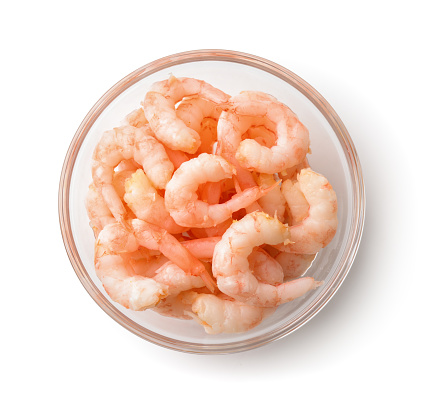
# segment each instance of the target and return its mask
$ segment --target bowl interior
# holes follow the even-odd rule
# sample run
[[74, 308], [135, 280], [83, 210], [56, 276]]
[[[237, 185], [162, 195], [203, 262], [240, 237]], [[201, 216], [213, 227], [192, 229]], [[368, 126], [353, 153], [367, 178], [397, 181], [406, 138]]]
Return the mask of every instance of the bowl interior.
[[[205, 58], [193, 58], [170, 62], [137, 71], [109, 91], [87, 117], [87, 123], [81, 129], [80, 145], [73, 154], [74, 164], [70, 164], [71, 171], [68, 199], [68, 204], [70, 228], [80, 265], [76, 270], [85, 286], [96, 301], [106, 312], [134, 333], [158, 344], [177, 349], [194, 352], [219, 352], [250, 348], [284, 335], [298, 327], [319, 309], [335, 291], [350, 266], [356, 245], [356, 223], [359, 213], [358, 208], [356, 176], [356, 162], [350, 155], [350, 144], [337, 124], [339, 120], [332, 117], [311, 87], [302, 87], [302, 82], [295, 82], [295, 77], [249, 61], [245, 62], [219, 57]], [[233, 96], [244, 90], [262, 91], [270, 94], [290, 107], [309, 130], [312, 152], [308, 158], [311, 167], [328, 178], [338, 196], [338, 230], [332, 242], [318, 254], [307, 274], [317, 280], [324, 281], [324, 285], [300, 298], [279, 307], [276, 312], [251, 331], [239, 334], [207, 335], [201, 326], [192, 321], [183, 321], [164, 317], [152, 311], [136, 312], [128, 310], [118, 304], [111, 302], [95, 274], [93, 263], [94, 249], [94, 237], [88, 221], [84, 201], [91, 179], [91, 161], [92, 153], [103, 132], [121, 124], [125, 115], [139, 106], [151, 84], [168, 78], [170, 74], [201, 79]]]

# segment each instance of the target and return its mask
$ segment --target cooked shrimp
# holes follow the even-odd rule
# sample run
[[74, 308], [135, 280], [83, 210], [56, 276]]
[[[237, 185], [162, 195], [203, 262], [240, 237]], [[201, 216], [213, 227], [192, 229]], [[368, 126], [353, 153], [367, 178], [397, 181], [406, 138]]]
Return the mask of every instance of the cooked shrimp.
[[314, 254], [327, 245], [332, 239], [336, 232], [338, 222], [337, 217], [337, 200], [336, 195], [331, 185], [325, 177], [308, 168], [301, 170], [297, 177], [300, 193], [294, 192], [295, 196], [289, 196], [288, 190], [284, 192], [289, 209], [293, 214], [295, 204], [299, 206], [297, 209], [301, 208], [303, 203], [302, 194], [309, 206], [305, 219], [300, 215], [297, 224], [290, 226], [291, 239], [291, 243], [277, 248], [287, 252], [303, 254]]
[[145, 116], [144, 111], [142, 108], [138, 108], [130, 113], [125, 117], [125, 123], [132, 126], [137, 128], [141, 128], [142, 127], [148, 123], [148, 121]]
[[195, 300], [192, 304], [192, 314], [188, 312], [196, 321], [203, 325], [204, 329], [208, 334], [231, 333], [235, 333], [247, 331], [257, 326], [266, 317], [270, 315], [274, 312], [274, 308], [264, 308], [245, 304], [234, 300], [226, 299], [210, 294], [200, 294], [195, 296]]
[[128, 259], [128, 261], [136, 275], [140, 275], [146, 277], [153, 278], [155, 275], [157, 270], [167, 262], [170, 260], [162, 254], [160, 255], [145, 255], [144, 257], [136, 258], [132, 257]]
[[265, 307], [273, 307], [292, 300], [303, 295], [321, 284], [313, 279], [315, 278], [307, 277], [277, 285], [272, 285], [259, 282], [250, 270], [248, 258], [254, 247], [264, 244], [274, 245], [288, 243], [290, 234], [287, 226], [263, 212], [254, 212], [235, 222], [231, 226], [223, 236], [220, 242], [215, 247], [212, 263], [213, 274], [217, 280], [219, 290], [237, 300], [251, 305]]
[[169, 232], [175, 234], [186, 231], [187, 229], [181, 226], [177, 225], [166, 209], [164, 200], [158, 193], [142, 170], [138, 169], [135, 173], [133, 173], [125, 183], [125, 194], [123, 197], [126, 203], [135, 214], [137, 218], [159, 226], [166, 229]]
[[261, 248], [255, 248], [252, 252], [248, 257], [249, 267], [253, 274], [257, 279], [259, 281], [268, 284], [275, 285], [283, 283], [284, 279], [284, 275], [282, 266], [277, 260], [272, 257], [265, 251]]
[[[231, 105], [229, 109], [238, 119], [250, 116], [264, 117], [275, 124], [277, 137], [276, 144], [270, 148], [261, 145], [256, 141], [252, 139], [245, 139], [241, 141], [237, 149], [235, 156], [242, 167], [264, 173], [278, 173], [301, 162], [306, 156], [309, 150], [309, 136], [308, 131], [305, 126], [301, 123], [293, 112], [286, 106], [275, 100], [269, 100], [264, 98], [252, 97], [251, 92], [245, 92], [230, 99]], [[237, 126], [230, 126], [231, 131], [227, 135], [240, 138], [245, 131], [242, 127], [237, 133]]]
[[292, 180], [284, 180], [281, 186], [281, 192], [285, 200], [287, 206], [288, 214], [288, 224], [293, 225], [299, 224], [303, 220], [308, 216], [309, 208], [310, 206], [304, 195], [300, 189], [300, 185], [297, 181], [293, 182]]
[[104, 231], [108, 231], [112, 225], [107, 225], [100, 233], [95, 248], [95, 267], [96, 273], [106, 291], [111, 299], [125, 307], [134, 310], [143, 310], [154, 306], [163, 298], [167, 297], [167, 286], [150, 278], [135, 275], [131, 267], [127, 266], [126, 261], [123, 255], [110, 251], [104, 239], [112, 237], [108, 234], [103, 236]]
[[134, 219], [126, 223], [127, 227], [119, 223], [111, 224], [105, 227], [99, 236], [107, 250], [113, 253], [128, 253], [137, 251], [140, 246], [150, 250], [158, 251], [178, 266], [185, 272], [202, 278], [209, 289], [213, 290], [215, 286], [213, 280], [208, 273], [204, 264], [191, 254], [173, 235], [169, 234], [166, 230], [154, 225], [138, 219]]
[[144, 101], [144, 109], [146, 117], [156, 137], [163, 143], [173, 150], [181, 150], [192, 154], [196, 152], [201, 145], [201, 141], [199, 135], [194, 129], [190, 128], [176, 115], [175, 104], [186, 96], [196, 96], [215, 103], [221, 105], [227, 102], [230, 97], [226, 94], [203, 81], [189, 78], [177, 78], [172, 76], [167, 80], [154, 84], [146, 95]]
[[181, 101], [177, 108], [176, 113], [177, 117], [181, 119], [187, 126], [198, 132], [199, 132], [202, 127], [203, 120], [206, 118], [210, 118], [216, 120], [218, 119], [220, 114], [223, 108], [213, 101], [207, 100], [201, 97], [193, 97], [191, 98], [187, 98]]
[[160, 301], [152, 310], [164, 316], [169, 317], [188, 320], [192, 319], [192, 303], [196, 298], [200, 294], [207, 293], [208, 290], [205, 288], [194, 288], [191, 290], [184, 291], [176, 295], [168, 296]]
[[234, 196], [228, 201], [222, 204], [211, 205], [198, 199], [197, 192], [199, 185], [209, 181], [213, 182], [217, 182], [227, 178], [231, 178], [234, 173], [234, 168], [223, 158], [219, 156], [206, 154], [202, 154], [195, 158], [190, 160], [182, 165], [174, 174], [171, 180], [167, 185], [165, 195], [165, 204], [167, 209], [177, 224], [192, 227], [212, 227], [223, 222], [232, 216], [232, 213], [249, 205], [273, 188], [263, 189], [257, 186], [246, 190], [241, 193]]
[[181, 242], [181, 245], [188, 249], [190, 253], [198, 259], [202, 260], [205, 259], [211, 259], [213, 255], [214, 249], [217, 243], [221, 240], [221, 236], [216, 237], [202, 238], [191, 240]]
[[201, 288], [205, 286], [205, 284], [201, 278], [184, 272], [180, 267], [169, 261], [162, 266], [158, 269], [153, 279], [159, 283], [165, 284], [168, 288], [168, 295], [175, 296], [181, 292], [195, 288]]
[[157, 250], [186, 272], [196, 276], [200, 276], [208, 288], [212, 291], [214, 290], [215, 286], [214, 282], [203, 263], [194, 256], [172, 235], [165, 230], [156, 226], [138, 219], [131, 220], [131, 225], [133, 229], [133, 233], [140, 246], [150, 249]]
[[217, 122], [222, 109], [215, 103], [199, 97], [184, 99], [178, 106], [176, 111], [177, 117], [181, 119], [188, 127], [199, 133], [201, 143], [196, 153], [196, 154], [207, 153], [211, 153], [217, 138]]
[[268, 187], [274, 185], [273, 190], [268, 193], [260, 198], [258, 202], [264, 212], [268, 214], [273, 217], [277, 217], [281, 222], [284, 222], [284, 218], [286, 207], [286, 201], [284, 196], [279, 185], [275, 185], [277, 181], [272, 174], [260, 174], [256, 176], [256, 181], [258, 185], [264, 187]]
[[303, 275], [308, 270], [312, 263], [316, 255], [314, 254], [297, 254], [284, 252], [280, 252], [274, 259], [280, 264], [284, 275], [284, 280], [289, 280], [297, 278]]
[[164, 147], [152, 136], [148, 127], [138, 128], [128, 126], [124, 126], [104, 133], [93, 154], [93, 162], [92, 173], [95, 186], [100, 192], [113, 215], [119, 222], [124, 220], [125, 209], [121, 199], [115, 190], [113, 183], [114, 169], [121, 161], [134, 158], [135, 161], [141, 165], [155, 187], [160, 188], [165, 188], [166, 183], [170, 180], [174, 168], [165, 151]]
[[276, 134], [272, 131], [263, 125], [257, 125], [249, 128], [244, 136], [254, 140], [264, 147], [270, 148], [275, 145], [276, 139]]
[[94, 185], [92, 183], [89, 187], [87, 195], [85, 200], [85, 204], [88, 216], [90, 220], [90, 225], [93, 230], [95, 237], [97, 237], [100, 231], [108, 224], [114, 223], [115, 219], [104, 201], [103, 197], [98, 193]]

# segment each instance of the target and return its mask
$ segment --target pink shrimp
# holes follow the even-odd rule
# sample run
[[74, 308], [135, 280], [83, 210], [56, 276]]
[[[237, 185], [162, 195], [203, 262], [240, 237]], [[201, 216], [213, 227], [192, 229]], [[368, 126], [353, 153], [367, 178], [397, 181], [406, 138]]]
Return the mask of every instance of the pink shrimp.
[[109, 209], [105, 203], [103, 198], [96, 189], [92, 183], [89, 187], [87, 195], [85, 200], [85, 204], [88, 216], [90, 220], [90, 225], [93, 230], [95, 237], [97, 237], [100, 231], [108, 224], [115, 222], [115, 219]]
[[209, 334], [230, 333], [237, 333], [247, 331], [255, 327], [262, 322], [262, 320], [274, 312], [275, 308], [264, 308], [245, 304], [235, 300], [211, 294], [201, 294], [193, 293], [192, 313], [185, 312], [204, 327], [205, 331]]
[[124, 221], [125, 209], [121, 199], [115, 190], [113, 183], [114, 169], [121, 161], [134, 158], [135, 161], [141, 165], [155, 187], [160, 188], [165, 188], [166, 184], [170, 179], [173, 172], [174, 168], [165, 151], [164, 147], [155, 139], [147, 126], [140, 128], [136, 128], [129, 125], [106, 132], [103, 136], [94, 151], [92, 173], [95, 187], [99, 190], [106, 204], [109, 208], [117, 221]]
[[134, 213], [138, 219], [146, 221], [164, 228], [170, 233], [175, 234], [186, 231], [187, 229], [177, 224], [169, 214], [165, 206], [164, 200], [158, 193], [142, 170], [140, 168], [125, 181], [125, 193], [123, 197], [126, 203]]
[[272, 285], [259, 282], [250, 270], [248, 258], [254, 247], [264, 244], [274, 245], [288, 243], [290, 236], [288, 228], [276, 219], [262, 212], [254, 212], [235, 222], [231, 226], [223, 236], [220, 242], [215, 247], [212, 263], [212, 268], [214, 276], [217, 280], [219, 290], [237, 300], [254, 306], [273, 307], [292, 300], [321, 285], [311, 277], [306, 277], [276, 285]]
[[213, 291], [215, 287], [214, 282], [207, 271], [203, 263], [191, 254], [173, 235], [169, 234], [166, 230], [154, 225], [138, 219], [134, 219], [126, 223], [127, 229], [123, 224], [117, 223], [106, 226], [99, 236], [103, 235], [102, 239], [105, 246], [110, 252], [116, 253], [135, 252], [140, 246], [148, 249], [158, 251], [186, 272], [196, 276], [200, 276], [209, 289]]
[[[112, 251], [109, 240], [113, 236], [109, 232], [116, 223], [105, 226], [99, 235], [95, 247], [95, 271], [103, 286], [111, 299], [125, 307], [134, 310], [143, 310], [154, 306], [163, 298], [167, 296], [167, 286], [152, 279], [136, 275], [126, 261], [125, 253], [121, 254]], [[126, 244], [132, 248], [132, 244]]]
[[[290, 211], [292, 211], [292, 216], [295, 214], [295, 218], [292, 217], [293, 225], [290, 227], [291, 237], [291, 243], [277, 248], [283, 251], [301, 254], [315, 254], [321, 249], [327, 246], [334, 236], [336, 232], [338, 222], [337, 217], [337, 199], [334, 190], [325, 177], [308, 168], [300, 171], [297, 177], [299, 192], [294, 185], [294, 192], [283, 191]], [[301, 212], [304, 207], [308, 204], [308, 213], [303, 217]], [[300, 210], [299, 218], [297, 219], [295, 210]], [[289, 187], [290, 184], [285, 184]]]
[[188, 127], [177, 115], [175, 108], [175, 104], [186, 96], [197, 96], [215, 103], [219, 105], [225, 104], [230, 97], [226, 94], [203, 81], [189, 78], [176, 78], [172, 76], [167, 80], [154, 84], [146, 95], [144, 101], [144, 108], [145, 114], [156, 137], [163, 143], [173, 150], [181, 150], [192, 154], [196, 152], [201, 144], [200, 135], [193, 129]]
[[[270, 148], [261, 145], [256, 141], [252, 139], [245, 139], [239, 143], [235, 156], [241, 166], [247, 169], [269, 174], [278, 173], [301, 162], [305, 157], [309, 149], [309, 136], [306, 128], [289, 108], [276, 100], [269, 99], [264, 97], [258, 92], [254, 95], [250, 92], [245, 92], [230, 99], [229, 115], [234, 115], [236, 122], [242, 122], [249, 121], [249, 116], [263, 117], [275, 124], [277, 137], [276, 144]], [[238, 124], [228, 126], [230, 130], [227, 135], [240, 139], [242, 134], [248, 129], [248, 125]]]
[[165, 204], [167, 209], [177, 224], [192, 227], [212, 227], [223, 222], [232, 216], [232, 213], [249, 205], [273, 188], [263, 189], [257, 186], [246, 190], [241, 193], [234, 196], [228, 201], [222, 204], [210, 205], [198, 199], [197, 192], [199, 185], [208, 181], [217, 182], [227, 178], [231, 178], [235, 171], [233, 167], [223, 158], [219, 156], [206, 154], [202, 154], [195, 158], [190, 160], [182, 165], [174, 174], [171, 180], [167, 185], [165, 195]]

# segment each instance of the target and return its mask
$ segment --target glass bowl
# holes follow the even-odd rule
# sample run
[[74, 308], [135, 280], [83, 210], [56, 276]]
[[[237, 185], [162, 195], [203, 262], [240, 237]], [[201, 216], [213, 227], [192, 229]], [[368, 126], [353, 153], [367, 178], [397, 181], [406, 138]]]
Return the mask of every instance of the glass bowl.
[[[155, 344], [179, 351], [204, 354], [229, 353], [252, 349], [281, 338], [300, 327], [317, 313], [335, 293], [347, 275], [356, 254], [362, 234], [365, 208], [364, 187], [361, 168], [354, 146], [345, 127], [336, 113], [323, 97], [306, 82], [290, 71], [274, 63], [256, 56], [233, 51], [217, 50], [198, 50], [172, 55], [147, 64], [128, 75], [107, 91], [88, 113], [75, 134], [66, 156], [60, 180], [59, 195], [59, 217], [64, 244], [72, 265], [80, 281], [94, 300], [107, 314], [133, 333]], [[126, 114], [137, 108], [152, 83], [169, 78], [170, 74], [201, 79], [231, 95], [247, 90], [263, 91], [272, 95], [290, 107], [309, 130], [312, 152], [308, 158], [311, 168], [327, 177], [336, 192], [338, 200], [338, 230], [332, 242], [319, 253], [306, 275], [325, 282], [322, 286], [291, 302], [282, 305], [256, 328], [244, 333], [212, 335], [206, 333], [198, 323], [164, 317], [150, 310], [139, 312], [131, 311], [111, 301], [105, 292], [95, 273], [93, 261], [94, 251], [94, 238], [85, 209], [84, 200], [91, 180], [91, 159], [93, 150], [103, 132], [119, 125]]]

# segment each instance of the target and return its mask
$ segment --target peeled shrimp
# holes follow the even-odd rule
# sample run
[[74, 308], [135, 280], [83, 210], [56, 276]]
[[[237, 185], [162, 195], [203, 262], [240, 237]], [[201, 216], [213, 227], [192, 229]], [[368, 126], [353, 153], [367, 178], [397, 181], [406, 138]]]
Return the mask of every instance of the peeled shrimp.
[[164, 228], [169, 232], [174, 234], [186, 231], [186, 228], [180, 226], [175, 222], [166, 209], [164, 199], [160, 196], [147, 177], [143, 170], [139, 169], [128, 178], [125, 183], [125, 194], [123, 197], [126, 203], [134, 213], [138, 219], [146, 221]]
[[93, 230], [95, 236], [97, 237], [99, 232], [108, 224], [114, 223], [115, 219], [104, 201], [103, 197], [98, 193], [94, 185], [90, 184], [88, 192], [85, 201], [86, 211], [87, 209], [87, 214], [90, 220], [90, 225]]
[[212, 153], [214, 143], [216, 142], [217, 136], [217, 122], [222, 109], [215, 103], [199, 97], [195, 97], [191, 98], [185, 99], [178, 106], [176, 111], [177, 117], [181, 119], [186, 125], [199, 133], [201, 143], [196, 153], [196, 154], [207, 153]]
[[192, 310], [193, 314], [187, 313], [191, 316], [203, 326], [206, 332], [210, 334], [229, 333], [235, 333], [247, 331], [260, 324], [263, 319], [274, 312], [274, 308], [265, 308], [249, 305], [236, 301], [228, 299], [223, 299], [217, 296], [210, 294], [201, 294], [195, 296], [195, 300], [192, 304]]
[[316, 254], [297, 254], [284, 252], [280, 252], [275, 258], [275, 261], [278, 262], [282, 269], [285, 280], [295, 279], [303, 275], [308, 269], [312, 263], [315, 258]]
[[268, 187], [274, 185], [273, 190], [268, 193], [260, 198], [258, 202], [264, 212], [268, 214], [273, 217], [277, 217], [281, 222], [284, 222], [284, 218], [286, 207], [286, 201], [284, 196], [279, 185], [276, 185], [276, 181], [273, 175], [269, 174], [260, 174], [256, 176], [256, 181], [258, 185], [264, 187]]
[[[309, 168], [300, 171], [297, 177], [297, 183], [299, 190], [294, 186], [294, 192], [283, 191], [288, 204], [289, 209], [296, 218], [291, 218], [299, 221], [290, 227], [291, 239], [291, 243], [278, 248], [284, 251], [301, 254], [314, 254], [327, 245], [332, 239], [336, 232], [338, 222], [337, 217], [337, 199], [334, 191], [326, 178], [320, 174], [316, 173]], [[302, 209], [308, 204], [305, 219], [301, 214]], [[295, 208], [300, 211], [298, 220], [296, 216]], [[290, 186], [290, 184], [283, 184]]]
[[180, 243], [176, 238], [165, 230], [157, 226], [138, 219], [134, 219], [126, 223], [127, 228], [120, 223], [110, 224], [98, 236], [104, 235], [103, 239], [105, 246], [109, 251], [114, 253], [125, 252], [134, 252], [141, 246], [147, 249], [158, 251], [186, 272], [196, 276], [200, 276], [210, 290], [214, 290], [214, 283], [203, 263], [196, 258], [184, 247]]
[[158, 269], [153, 279], [157, 282], [161, 283], [167, 286], [169, 288], [167, 290], [169, 295], [176, 296], [181, 292], [195, 288], [200, 288], [205, 286], [205, 284], [201, 278], [184, 272], [180, 267], [169, 261], [162, 266]]
[[284, 279], [284, 274], [282, 266], [276, 259], [272, 257], [265, 251], [261, 248], [255, 248], [252, 252], [248, 257], [249, 267], [253, 274], [257, 279], [259, 281], [268, 284], [275, 285], [283, 283]]
[[174, 168], [166, 153], [164, 148], [151, 134], [150, 129], [146, 126], [141, 128], [137, 128], [130, 126], [124, 126], [104, 133], [93, 154], [93, 162], [92, 173], [95, 186], [100, 192], [113, 215], [119, 222], [124, 220], [125, 209], [121, 199], [116, 192], [113, 183], [114, 169], [121, 161], [134, 158], [136, 162], [143, 166], [144, 170], [155, 187], [160, 188], [165, 188], [166, 184], [170, 179], [173, 172]]
[[167, 297], [167, 286], [150, 278], [135, 275], [131, 267], [127, 266], [126, 259], [123, 255], [110, 251], [109, 238], [112, 236], [107, 232], [115, 225], [107, 225], [100, 233], [95, 246], [95, 267], [96, 273], [107, 293], [112, 300], [119, 303], [125, 307], [134, 310], [143, 310], [154, 306], [163, 298]]
[[221, 241], [215, 247], [212, 263], [213, 274], [217, 280], [219, 290], [237, 300], [251, 305], [265, 307], [273, 307], [292, 300], [303, 295], [310, 290], [321, 284], [310, 277], [302, 278], [277, 285], [272, 285], [259, 282], [250, 270], [248, 258], [254, 247], [264, 244], [274, 245], [288, 243], [290, 237], [289, 228], [276, 219], [262, 212], [254, 212], [233, 223], [223, 236]]
[[159, 140], [173, 150], [181, 150], [192, 154], [196, 152], [201, 144], [200, 136], [194, 129], [190, 128], [176, 115], [175, 104], [186, 96], [197, 96], [220, 105], [228, 101], [229, 96], [205, 82], [200, 80], [188, 78], [177, 78], [171, 75], [170, 79], [154, 84], [146, 95], [144, 101], [144, 108], [145, 114], [154, 133]]
[[202, 154], [195, 158], [190, 160], [182, 164], [180, 168], [175, 172], [171, 180], [167, 185], [165, 195], [165, 204], [167, 209], [177, 224], [192, 227], [212, 227], [223, 222], [232, 216], [232, 213], [251, 204], [256, 200], [268, 192], [272, 188], [266, 189], [262, 189], [257, 186], [246, 190], [239, 194], [234, 195], [231, 199], [222, 204], [211, 205], [198, 199], [197, 192], [199, 185], [209, 181], [213, 182], [217, 182], [227, 178], [231, 178], [234, 173], [234, 168], [223, 158], [219, 156], [206, 154]]
[[132, 126], [137, 128], [141, 128], [142, 127], [148, 123], [148, 121], [145, 116], [144, 111], [142, 108], [138, 108], [130, 113], [125, 117], [125, 123]]
[[[286, 106], [275, 100], [269, 100], [258, 95], [253, 96], [251, 92], [246, 92], [230, 98], [230, 106], [229, 111], [233, 113], [239, 118], [249, 116], [263, 117], [275, 124], [277, 137], [276, 144], [270, 148], [261, 145], [256, 141], [252, 139], [245, 139], [239, 144], [235, 156], [241, 166], [256, 171], [269, 174], [278, 173], [301, 162], [306, 156], [309, 150], [309, 136], [308, 131], [305, 126], [301, 123], [293, 112]], [[243, 129], [239, 130], [233, 124], [228, 134], [239, 139], [244, 132]]]

